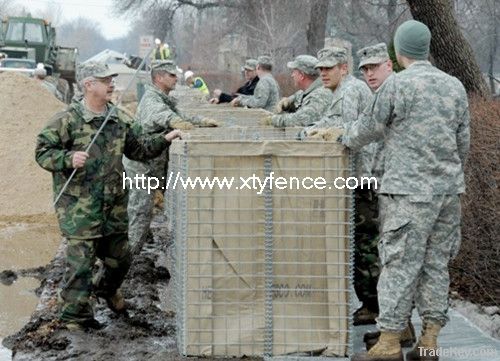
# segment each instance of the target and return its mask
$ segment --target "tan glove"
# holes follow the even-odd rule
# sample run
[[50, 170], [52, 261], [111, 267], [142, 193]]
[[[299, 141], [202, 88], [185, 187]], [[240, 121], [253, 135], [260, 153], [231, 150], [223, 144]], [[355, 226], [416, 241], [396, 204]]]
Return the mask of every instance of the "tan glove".
[[290, 108], [291, 104], [290, 100], [287, 98], [285, 97], [281, 99], [276, 106], [276, 113], [280, 113]]
[[222, 125], [222, 122], [220, 122], [214, 119], [208, 118], [203, 118], [200, 123], [200, 127], [218, 127]]
[[170, 121], [170, 127], [174, 129], [186, 130], [190, 130], [195, 128], [195, 126], [191, 123], [186, 121], [181, 118], [175, 118]]
[[240, 98], [238, 97], [236, 98], [234, 98], [230, 103], [231, 106], [236, 107], [240, 106], [241, 105], [240, 100]]
[[265, 126], [269, 126], [272, 125], [272, 117], [271, 115], [263, 117], [259, 121], [259, 125]]
[[339, 136], [343, 134], [343, 129], [335, 128], [315, 128], [317, 129], [313, 129], [307, 133], [307, 139], [322, 140], [330, 142], [332, 141], [336, 141]]

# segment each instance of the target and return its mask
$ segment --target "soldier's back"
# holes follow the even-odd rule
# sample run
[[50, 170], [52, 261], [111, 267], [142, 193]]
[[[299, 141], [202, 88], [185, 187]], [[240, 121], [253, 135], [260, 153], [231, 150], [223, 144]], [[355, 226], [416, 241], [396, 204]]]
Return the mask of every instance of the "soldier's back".
[[392, 98], [392, 115], [385, 141], [386, 173], [382, 182], [382, 192], [410, 194], [425, 193], [435, 194], [460, 193], [464, 190], [463, 171], [457, 143], [457, 133], [462, 126], [468, 127], [468, 123], [463, 125], [464, 119], [468, 119], [468, 104], [465, 89], [459, 80], [439, 70], [426, 61], [417, 61], [407, 69], [393, 77], [383, 85], [381, 91], [388, 87]]
[[267, 74], [261, 78], [258, 83], [256, 88], [256, 93], [260, 93], [260, 89], [257, 88], [265, 89], [265, 92], [267, 92], [267, 97], [266, 102], [263, 109], [273, 111], [280, 98], [279, 85], [271, 74]]

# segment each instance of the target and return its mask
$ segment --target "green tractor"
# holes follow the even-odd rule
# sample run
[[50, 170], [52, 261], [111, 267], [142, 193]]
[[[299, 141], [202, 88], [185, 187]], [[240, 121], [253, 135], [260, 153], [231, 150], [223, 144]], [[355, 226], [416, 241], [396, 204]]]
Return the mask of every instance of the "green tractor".
[[43, 19], [28, 17], [7, 17], [2, 22], [2, 35], [0, 41], [0, 52], [5, 54], [9, 58], [31, 59], [39, 63], [43, 63], [48, 75], [50, 75], [58, 88], [64, 96], [66, 101], [70, 101], [73, 91], [73, 85], [75, 82], [75, 74], [77, 55], [77, 48], [68, 47], [64, 47], [56, 45], [56, 35], [55, 28], [48, 22]]

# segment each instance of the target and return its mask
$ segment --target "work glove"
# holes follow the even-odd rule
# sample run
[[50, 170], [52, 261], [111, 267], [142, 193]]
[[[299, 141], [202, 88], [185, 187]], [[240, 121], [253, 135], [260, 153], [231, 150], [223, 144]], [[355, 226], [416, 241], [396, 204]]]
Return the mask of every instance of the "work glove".
[[337, 141], [338, 138], [342, 135], [343, 131], [342, 129], [336, 128], [316, 128], [307, 132], [307, 139], [312, 140], [322, 140], [330, 142], [333, 141]]
[[259, 121], [259, 125], [266, 126], [271, 126], [272, 124], [272, 117], [271, 115], [263, 117]]
[[179, 117], [175, 118], [170, 121], [170, 127], [174, 129], [186, 130], [190, 130], [195, 128], [195, 126], [191, 123], [186, 121]]
[[200, 127], [218, 127], [222, 125], [222, 122], [220, 122], [214, 119], [208, 118], [203, 118], [200, 123]]
[[237, 98], [234, 98], [230, 103], [230, 105], [234, 107], [238, 107], [241, 106], [241, 100], [238, 96]]
[[290, 109], [292, 105], [292, 103], [288, 98], [285, 97], [281, 99], [276, 106], [276, 113], [281, 113]]

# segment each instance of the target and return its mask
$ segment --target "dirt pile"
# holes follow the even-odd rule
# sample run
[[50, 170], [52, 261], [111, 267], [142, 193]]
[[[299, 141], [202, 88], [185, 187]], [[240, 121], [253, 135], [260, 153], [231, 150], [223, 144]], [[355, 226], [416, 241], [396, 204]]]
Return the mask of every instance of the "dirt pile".
[[52, 195], [52, 183], [50, 173], [40, 168], [35, 162], [34, 153], [37, 135], [46, 122], [57, 112], [64, 109], [65, 105], [54, 97], [49, 91], [32, 79], [20, 74], [12, 73], [0, 73], [0, 155], [0, 190], [0, 218], [7, 216], [11, 222], [13, 217], [22, 222], [24, 216], [37, 214], [54, 213], [51, 205]]

